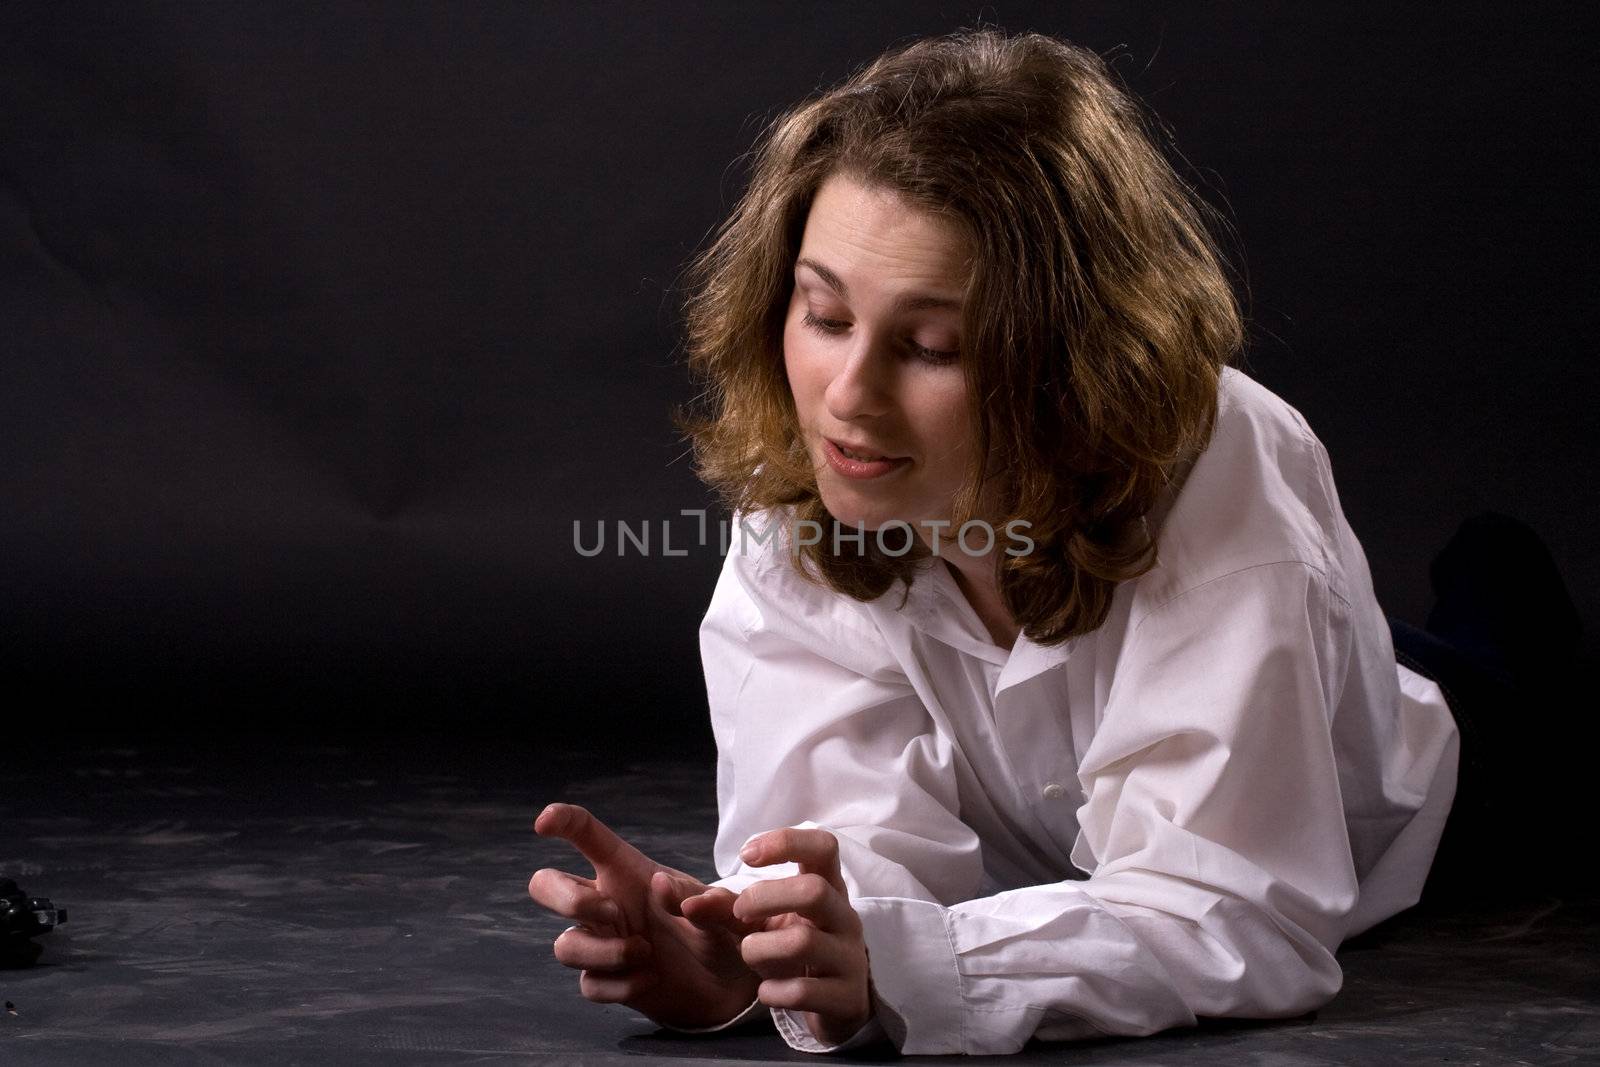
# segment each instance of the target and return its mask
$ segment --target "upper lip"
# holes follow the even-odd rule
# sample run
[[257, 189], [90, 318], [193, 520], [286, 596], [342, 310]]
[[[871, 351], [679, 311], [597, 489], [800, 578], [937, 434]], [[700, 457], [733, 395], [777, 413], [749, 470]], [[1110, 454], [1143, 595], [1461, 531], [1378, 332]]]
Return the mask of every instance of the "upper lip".
[[852, 452], [887, 459], [904, 458], [889, 453], [885, 450], [867, 445], [854, 444], [841, 439], [829, 438], [835, 445]]

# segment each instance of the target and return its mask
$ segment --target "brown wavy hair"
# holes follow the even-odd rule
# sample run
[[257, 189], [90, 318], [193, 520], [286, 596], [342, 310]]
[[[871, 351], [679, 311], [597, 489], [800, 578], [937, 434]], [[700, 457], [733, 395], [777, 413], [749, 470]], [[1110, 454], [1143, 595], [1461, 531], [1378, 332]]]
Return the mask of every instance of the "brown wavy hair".
[[[686, 363], [705, 388], [673, 418], [692, 444], [696, 472], [734, 515], [787, 507], [826, 533], [794, 557], [801, 575], [860, 601], [876, 599], [898, 579], [909, 585], [930, 550], [916, 540], [903, 556], [884, 554], [873, 541], [833, 554], [835, 522], [822, 503], [783, 367], [782, 336], [801, 236], [816, 189], [836, 173], [887, 190], [959, 227], [973, 256], [961, 327], [963, 365], [976, 439], [974, 464], [953, 503], [955, 529], [976, 515], [978, 500], [997, 500], [1005, 519], [1027, 519], [1034, 548], [1023, 556], [995, 552], [1000, 596], [1031, 641], [1052, 645], [1101, 626], [1117, 583], [1143, 575], [1156, 564], [1155, 535], [1145, 517], [1175, 474], [1205, 448], [1214, 422], [1221, 371], [1244, 343], [1242, 316], [1209, 220], [1226, 221], [1177, 176], [1150, 132], [1159, 129], [1096, 52], [1046, 35], [985, 28], [920, 39], [892, 49], [835, 87], [815, 94], [776, 117], [757, 140], [749, 187], [684, 275]], [[1006, 473], [986, 488], [985, 469]]]

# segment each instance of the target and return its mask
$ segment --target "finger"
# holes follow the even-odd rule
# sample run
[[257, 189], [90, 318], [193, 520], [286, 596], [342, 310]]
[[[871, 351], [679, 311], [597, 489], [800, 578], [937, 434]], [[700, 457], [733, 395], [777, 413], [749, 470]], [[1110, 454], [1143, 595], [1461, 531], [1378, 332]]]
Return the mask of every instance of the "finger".
[[608, 866], [638, 869], [649, 864], [647, 858], [581, 805], [553, 803], [545, 808], [535, 820], [534, 830], [541, 835], [559, 837], [574, 845], [598, 871]]
[[681, 901], [688, 896], [695, 895], [701, 887], [695, 880], [675, 878], [664, 870], [658, 870], [652, 874], [648, 887], [651, 899], [655, 904], [669, 915], [682, 918]]
[[854, 933], [860, 926], [859, 919], [845, 894], [819, 874], [808, 873], [790, 877], [761, 881], [748, 886], [733, 905], [733, 913], [741, 922], [759, 924], [765, 930], [765, 921], [772, 917], [789, 913], [797, 914], [823, 929], [836, 933]]
[[789, 977], [764, 980], [758, 987], [757, 997], [764, 1005], [837, 1017], [853, 1017], [860, 1010], [849, 982], [841, 978], [822, 978]]
[[595, 887], [593, 881], [553, 868], [542, 868], [534, 873], [529, 882], [528, 890], [530, 897], [543, 906], [559, 915], [592, 926], [616, 926], [622, 917], [616, 903]]
[[[692, 906], [689, 914], [685, 914], [684, 905], [690, 900], [696, 900], [707, 887], [692, 876], [679, 874], [675, 876], [664, 871], [658, 871], [652, 878], [649, 888], [649, 897], [653, 906], [666, 914], [686, 919], [702, 934], [733, 942], [747, 934], [763, 928], [762, 924], [746, 924], [732, 917], [731, 905], [724, 905], [719, 911], [699, 913], [699, 919], [690, 916], [697, 914]], [[722, 894], [731, 901], [737, 898], [724, 890]]]
[[798, 863], [801, 873], [819, 874], [843, 893], [847, 893], [840, 866], [838, 840], [832, 831], [820, 828], [805, 828], [785, 827], [763, 833], [749, 840], [741, 851], [741, 857], [750, 866], [762, 866], [786, 862]]
[[660, 974], [653, 970], [639, 970], [622, 977], [611, 976], [601, 972], [585, 970], [579, 974], [579, 992], [588, 1000], [598, 1003], [625, 1003], [634, 1001], [660, 983]]
[[626, 938], [605, 936], [580, 926], [571, 926], [557, 936], [553, 944], [553, 951], [558, 962], [568, 967], [605, 973], [616, 972], [613, 976], [645, 966], [652, 960], [653, 950], [649, 941], [637, 934]]
[[[671, 873], [664, 870], [658, 870], [652, 876], [648, 887], [650, 902], [668, 915], [696, 921], [683, 911], [685, 902], [696, 899], [708, 887], [691, 876]], [[722, 922], [696, 922], [697, 927], [738, 925], [730, 918]], [[702, 920], [711, 919], [710, 915], [702, 915]]]
[[740, 937], [765, 929], [765, 922], [744, 922], [733, 913], [733, 906], [739, 896], [722, 886], [709, 888], [695, 895], [684, 898], [680, 903], [680, 913], [701, 928], [716, 928], [725, 929]]
[[817, 927], [804, 924], [795, 925], [748, 935], [740, 941], [740, 954], [748, 967], [764, 978], [827, 977], [844, 973], [846, 961], [839, 937]]

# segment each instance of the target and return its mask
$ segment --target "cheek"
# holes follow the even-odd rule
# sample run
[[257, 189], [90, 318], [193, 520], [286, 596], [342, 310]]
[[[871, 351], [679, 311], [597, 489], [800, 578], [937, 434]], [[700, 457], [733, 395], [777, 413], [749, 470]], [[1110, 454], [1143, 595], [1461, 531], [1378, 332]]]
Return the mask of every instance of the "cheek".
[[941, 454], [956, 457], [964, 457], [970, 448], [970, 421], [964, 384], [944, 385], [929, 392], [922, 407], [923, 416], [921, 420], [926, 437], [939, 448]]
[[923, 442], [928, 466], [926, 473], [940, 493], [953, 492], [965, 478], [972, 448], [969, 417], [966, 406], [964, 389], [953, 394], [947, 389], [936, 396], [927, 396], [918, 421], [918, 437]]
[[791, 392], [798, 404], [804, 404], [819, 391], [818, 383], [823, 373], [814, 345], [799, 327], [792, 325], [786, 328], [784, 339], [784, 361], [785, 371]]

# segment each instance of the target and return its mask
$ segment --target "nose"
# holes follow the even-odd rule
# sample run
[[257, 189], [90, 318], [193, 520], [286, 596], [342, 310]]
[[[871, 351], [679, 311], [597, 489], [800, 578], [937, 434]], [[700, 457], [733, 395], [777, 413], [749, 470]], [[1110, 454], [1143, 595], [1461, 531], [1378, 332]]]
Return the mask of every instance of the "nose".
[[842, 423], [883, 415], [893, 407], [894, 367], [890, 354], [865, 335], [860, 343], [847, 349], [843, 362], [839, 365], [826, 390], [824, 400], [831, 416]]

